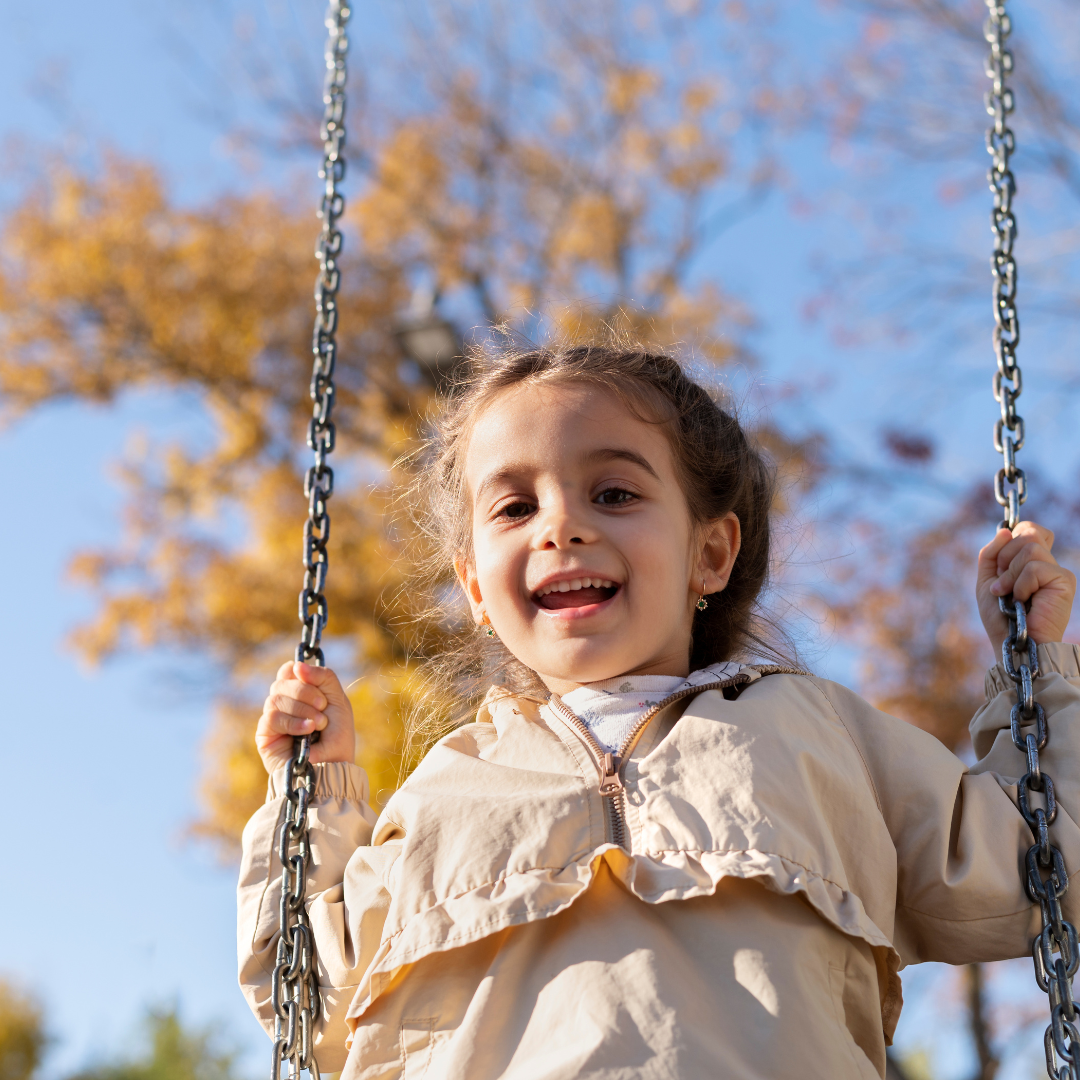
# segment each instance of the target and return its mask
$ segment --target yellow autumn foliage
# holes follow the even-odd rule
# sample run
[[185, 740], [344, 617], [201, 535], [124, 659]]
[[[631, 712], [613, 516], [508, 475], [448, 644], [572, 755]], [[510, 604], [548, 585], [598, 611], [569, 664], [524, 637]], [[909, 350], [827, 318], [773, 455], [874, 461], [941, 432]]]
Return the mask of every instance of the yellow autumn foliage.
[[[398, 458], [416, 447], [434, 390], [402, 368], [394, 321], [418, 282], [429, 284], [466, 326], [507, 320], [525, 334], [559, 332], [583, 338], [616, 321], [653, 344], [687, 343], [704, 359], [727, 361], [745, 324], [737, 306], [714, 284], [688, 284], [709, 196], [728, 201], [750, 184], [757, 162], [734, 168], [707, 77], [685, 59], [702, 38], [696, 14], [662, 17], [672, 62], [662, 70], [636, 63], [640, 42], [558, 0], [532, 0], [519, 11], [536, 22], [539, 39], [490, 78], [492, 24], [464, 7], [421, 49], [411, 70], [424, 87], [423, 105], [408, 113], [372, 100], [362, 128], [370, 137], [348, 179], [335, 417], [338, 430], [330, 548], [328, 641], [352, 686], [363, 762], [376, 793], [393, 789], [401, 766], [401, 719], [413, 698], [417, 659], [404, 642], [407, 534], [387, 526], [387, 507]], [[0, 403], [12, 415], [61, 399], [104, 402], [179, 394], [208, 434], [182, 441], [134, 431], [120, 470], [128, 495], [123, 543], [112, 549], [76, 553], [70, 571], [97, 596], [96, 615], [74, 635], [82, 655], [99, 661], [119, 649], [173, 647], [198, 653], [227, 674], [206, 743], [199, 832], [232, 852], [244, 819], [263, 797], [265, 777], [250, 738], [263, 689], [296, 642], [307, 418], [316, 223], [312, 204], [268, 190], [224, 196], [195, 207], [179, 205], [153, 165], [103, 151], [92, 169], [58, 159], [0, 223]], [[429, 627], [415, 640], [436, 650], [446, 627]], [[437, 42], [440, 64], [424, 62]]]
[[616, 67], [607, 73], [606, 84], [606, 97], [609, 108], [617, 116], [624, 116], [639, 110], [643, 98], [657, 92], [661, 83], [661, 78], [656, 72], [637, 66], [620, 68]]
[[560, 264], [566, 262], [591, 264], [604, 271], [615, 272], [626, 238], [626, 231], [613, 198], [604, 192], [589, 192], [581, 195], [572, 201], [552, 239], [551, 252], [553, 260]]
[[380, 156], [374, 181], [367, 193], [357, 201], [352, 212], [359, 224], [361, 237], [366, 250], [374, 256], [394, 255], [403, 243], [445, 236], [447, 208], [445, 201], [447, 170], [439, 152], [434, 125], [422, 120], [404, 124], [388, 142]]

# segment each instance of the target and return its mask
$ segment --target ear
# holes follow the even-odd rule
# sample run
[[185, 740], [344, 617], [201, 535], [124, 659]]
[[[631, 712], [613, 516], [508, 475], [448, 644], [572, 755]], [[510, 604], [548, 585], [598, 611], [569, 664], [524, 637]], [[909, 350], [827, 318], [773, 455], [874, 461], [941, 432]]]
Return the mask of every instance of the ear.
[[477, 626], [481, 625], [484, 612], [484, 605], [478, 582], [471, 561], [463, 556], [457, 556], [454, 561], [455, 572], [463, 592], [469, 604], [474, 621]]
[[726, 587], [741, 546], [741, 524], [734, 512], [729, 512], [721, 518], [707, 524], [703, 530], [701, 551], [697, 567], [696, 580], [690, 583], [692, 592], [700, 588], [706, 594], [720, 592]]

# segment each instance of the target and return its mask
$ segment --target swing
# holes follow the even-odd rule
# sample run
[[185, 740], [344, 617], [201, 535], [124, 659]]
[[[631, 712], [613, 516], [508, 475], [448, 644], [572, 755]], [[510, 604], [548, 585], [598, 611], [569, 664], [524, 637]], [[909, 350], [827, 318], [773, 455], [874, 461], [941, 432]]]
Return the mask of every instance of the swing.
[[[322, 179], [324, 188], [318, 213], [322, 226], [316, 248], [319, 270], [315, 285], [314, 360], [309, 392], [314, 405], [306, 440], [315, 457], [303, 483], [309, 509], [303, 535], [304, 584], [298, 600], [302, 633], [294, 659], [322, 667], [321, 638], [329, 614], [325, 595], [333, 472], [327, 461], [335, 442], [333, 411], [341, 231], [336, 227], [345, 206], [337, 185], [344, 179], [345, 101], [348, 0], [330, 0], [325, 22], [329, 33], [325, 54]], [[1017, 701], [1010, 714], [1013, 744], [1026, 756], [1027, 769], [1018, 786], [1018, 805], [1033, 834], [1022, 877], [1029, 898], [1040, 906], [1043, 927], [1031, 944], [1037, 984], [1049, 997], [1051, 1021], [1043, 1037], [1049, 1080], [1080, 1080], [1080, 1023], [1070, 984], [1080, 965], [1077, 930], [1063, 918], [1060, 902], [1070, 883], [1060, 850], [1050, 842], [1049, 830], [1057, 811], [1052, 778], [1040, 769], [1039, 754], [1050, 737], [1044, 711], [1034, 698], [1033, 680], [1039, 673], [1036, 644], [1027, 631], [1025, 604], [1008, 596], [998, 600], [1010, 628], [1002, 650], [1003, 667], [1017, 689]], [[1013, 251], [1017, 228], [1012, 202], [1017, 188], [1010, 164], [1016, 138], [1007, 121], [1015, 102], [1009, 83], [1014, 58], [1005, 45], [1012, 28], [1004, 0], [986, 0], [989, 13], [983, 32], [990, 48], [985, 71], [993, 86], [984, 99], [993, 121], [985, 137], [992, 164], [987, 177], [992, 194], [994, 345], [997, 364], [992, 388], [1001, 413], [994, 430], [994, 449], [1004, 458], [993, 483], [997, 502], [1004, 510], [1003, 528], [1015, 529], [1028, 494], [1025, 472], [1015, 464], [1025, 437], [1024, 419], [1015, 411], [1023, 382], [1016, 356], [1020, 328], [1015, 304], [1017, 272]], [[283, 867], [279, 916], [281, 931], [270, 993], [275, 1017], [271, 1080], [282, 1080], [282, 1065], [288, 1063], [286, 1077], [293, 1080], [306, 1068], [311, 1080], [320, 1080], [312, 1039], [322, 1009], [314, 962], [314, 940], [305, 907], [308, 860], [307, 811], [316, 784], [309, 751], [318, 734], [295, 738], [293, 756], [286, 768], [287, 817], [281, 832], [278, 854]], [[1031, 806], [1031, 791], [1043, 792], [1047, 808]]]

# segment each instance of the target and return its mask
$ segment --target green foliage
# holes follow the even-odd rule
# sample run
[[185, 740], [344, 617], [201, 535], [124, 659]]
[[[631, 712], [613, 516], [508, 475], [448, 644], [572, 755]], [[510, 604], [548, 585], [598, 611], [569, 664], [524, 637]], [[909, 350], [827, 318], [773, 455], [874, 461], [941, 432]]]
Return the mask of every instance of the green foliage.
[[96, 1066], [74, 1075], [70, 1080], [236, 1080], [237, 1075], [234, 1069], [234, 1055], [217, 1047], [213, 1029], [190, 1029], [184, 1027], [175, 1009], [150, 1012], [146, 1020], [147, 1048], [142, 1057]]
[[7, 981], [0, 980], [0, 1080], [29, 1080], [39, 1065], [47, 1042], [41, 1008], [36, 1000]]
[[908, 1080], [933, 1080], [930, 1057], [927, 1051], [922, 1049], [905, 1053], [900, 1059], [904, 1077]]

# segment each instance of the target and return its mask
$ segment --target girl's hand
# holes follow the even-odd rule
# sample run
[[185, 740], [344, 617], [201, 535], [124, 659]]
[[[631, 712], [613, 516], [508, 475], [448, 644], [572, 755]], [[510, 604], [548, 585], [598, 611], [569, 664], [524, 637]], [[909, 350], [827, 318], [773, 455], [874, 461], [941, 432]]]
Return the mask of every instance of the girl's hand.
[[311, 762], [343, 761], [354, 763], [356, 744], [352, 707], [335, 673], [330, 669], [289, 660], [279, 668], [276, 680], [270, 687], [257, 728], [256, 747], [269, 774], [292, 758], [294, 736], [321, 731], [320, 741], [311, 746]]
[[1076, 576], [1058, 564], [1050, 552], [1055, 538], [1052, 532], [1032, 522], [1019, 522], [1013, 533], [1003, 527], [979, 553], [977, 588], [978, 605], [984, 627], [999, 656], [1008, 631], [1008, 624], [998, 605], [999, 597], [1012, 593], [1017, 600], [1031, 601], [1027, 621], [1030, 636], [1038, 643], [1061, 642], [1069, 622], [1076, 586]]

